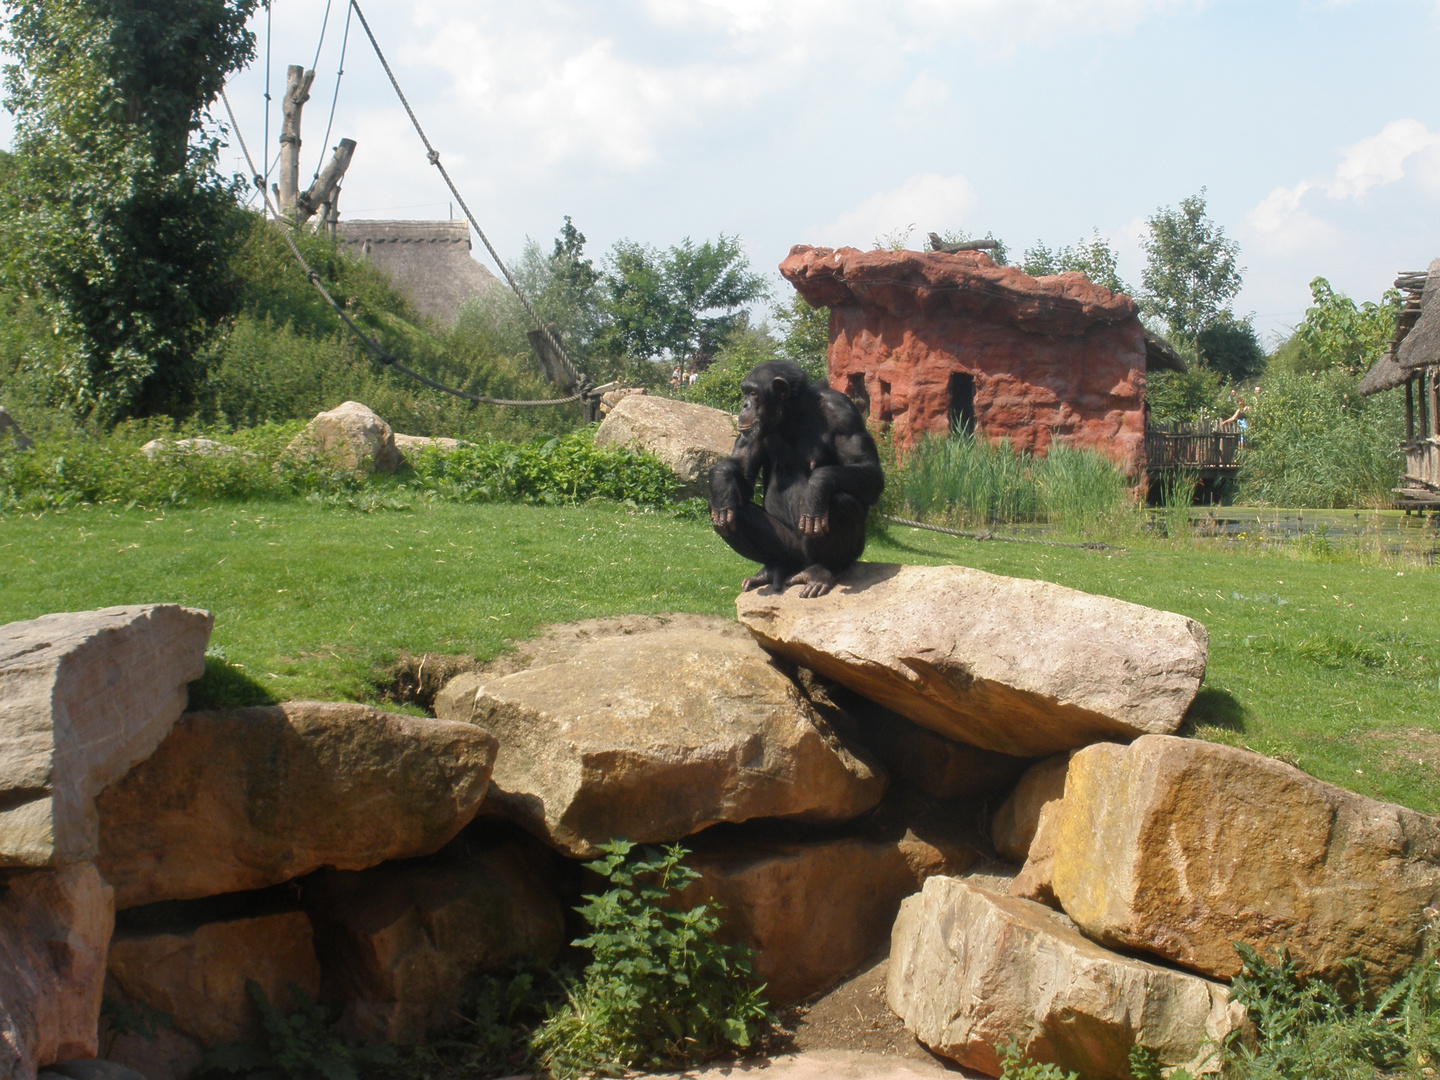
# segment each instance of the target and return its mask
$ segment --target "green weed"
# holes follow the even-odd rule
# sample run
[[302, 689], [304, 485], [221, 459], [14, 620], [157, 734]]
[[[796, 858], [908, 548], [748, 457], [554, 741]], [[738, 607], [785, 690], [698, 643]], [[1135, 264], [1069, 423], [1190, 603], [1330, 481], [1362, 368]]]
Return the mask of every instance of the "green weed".
[[1016, 1040], [1008, 1040], [999, 1046], [1002, 1068], [999, 1080], [1081, 1080], [1077, 1073], [1064, 1070], [1051, 1063], [1039, 1063], [1032, 1061], [1024, 1056]]
[[612, 887], [603, 894], [586, 896], [587, 904], [579, 908], [592, 932], [575, 944], [591, 951], [592, 959], [579, 980], [567, 986], [567, 1002], [547, 1019], [536, 1034], [532, 1044], [541, 1065], [561, 1080], [593, 1073], [617, 1077], [631, 1070], [701, 1060], [727, 1047], [745, 1047], [772, 1019], [749, 965], [749, 950], [716, 942], [720, 921], [714, 909], [703, 903], [687, 911], [672, 907], [678, 894], [699, 875], [681, 863], [688, 851], [676, 844], [659, 852], [639, 852], [627, 841], [615, 841], [601, 846], [602, 858], [585, 865], [608, 880]]

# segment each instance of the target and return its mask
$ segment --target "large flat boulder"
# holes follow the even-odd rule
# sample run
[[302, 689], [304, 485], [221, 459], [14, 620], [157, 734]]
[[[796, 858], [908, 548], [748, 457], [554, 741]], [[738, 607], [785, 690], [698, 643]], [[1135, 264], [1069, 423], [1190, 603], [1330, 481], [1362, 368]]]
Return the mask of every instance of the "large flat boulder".
[[1105, 739], [1128, 740], [1142, 734], [1175, 732], [1198, 689], [1205, 671], [1208, 639], [1204, 627], [1188, 618], [1039, 581], [1003, 577], [957, 566], [905, 566], [861, 563], [841, 576], [839, 586], [822, 598], [802, 599], [797, 588], [778, 593], [769, 588], [742, 593], [736, 601], [739, 618], [765, 648], [814, 670], [944, 736], [985, 749], [1020, 757], [1045, 756]]
[[684, 484], [682, 495], [708, 498], [710, 469], [720, 460], [732, 454], [737, 431], [735, 418], [727, 412], [696, 404], [642, 394], [635, 394], [619, 399], [595, 433], [595, 445], [632, 445], [653, 455], [669, 466]]
[[597, 631], [545, 651], [554, 661], [499, 677], [477, 672], [456, 677], [436, 698], [436, 715], [482, 725], [500, 740], [489, 805], [570, 856], [593, 857], [597, 845], [619, 837], [639, 843], [675, 841], [716, 823], [772, 817], [813, 822], [847, 821], [876, 805], [887, 783], [884, 771], [843, 744], [773, 661], [742, 629], [726, 620], [693, 618], [630, 633]]
[[53, 870], [13, 871], [0, 875], [0, 1075], [9, 1080], [34, 1080], [39, 1068], [70, 1059], [97, 1055], [97, 1034], [108, 945], [114, 922], [113, 894], [92, 864], [80, 863]]
[[328, 1000], [343, 1003], [346, 1032], [359, 1039], [409, 1044], [454, 1026], [469, 982], [477, 973], [500, 971], [519, 961], [549, 964], [567, 942], [563, 906], [548, 886], [545, 861], [555, 857], [526, 836], [527, 845], [508, 843], [450, 857], [392, 863], [359, 872], [323, 871], [306, 880], [304, 898], [316, 929], [316, 941], [325, 971], [324, 992]]
[[201, 676], [213, 618], [207, 612], [170, 605], [138, 605], [85, 612], [53, 614], [0, 627], [0, 867], [57, 865], [95, 858], [99, 829], [94, 802], [100, 791], [150, 754], [169, 732], [187, 703], [187, 684]]
[[1185, 1066], [1193, 1073], [1219, 1071], [1217, 1046], [1246, 1023], [1243, 1007], [1230, 1001], [1225, 985], [1111, 952], [1086, 939], [1061, 915], [1029, 901], [1003, 896], [952, 878], [936, 877], [903, 903], [893, 930], [887, 990], [889, 1004], [921, 1042], [938, 1054], [992, 1076], [1001, 1074], [1000, 1047], [1013, 1039], [1027, 1058], [1075, 1071], [1088, 1080], [1129, 1078], [1128, 1054], [1136, 1043], [1150, 1049], [1163, 1067]]
[[1440, 819], [1356, 795], [1260, 754], [1196, 740], [1150, 736], [1126, 746], [1100, 744], [1080, 751], [1071, 759], [1055, 830], [1052, 888], [1060, 903], [1086, 934], [1105, 944], [1146, 951], [1215, 978], [1231, 979], [1241, 968], [1231, 942], [1243, 941], [1268, 956], [1287, 948], [1303, 973], [1341, 978], [1348, 957], [1361, 960], [1369, 989], [1382, 988], [1406, 969], [1422, 950], [1427, 907], [1440, 898]]
[[98, 801], [101, 826], [99, 866], [115, 890], [119, 908], [261, 888], [322, 868], [363, 869], [391, 859], [427, 855], [439, 849], [473, 818], [486, 792], [497, 743], [488, 733], [475, 725], [387, 713], [359, 704], [290, 702], [281, 705], [186, 714], [152, 756], [106, 790]]
[[261, 1033], [260, 1014], [246, 990], [246, 981], [254, 980], [277, 1011], [288, 1013], [296, 1006], [288, 986], [295, 984], [315, 1001], [320, 991], [320, 968], [315, 954], [310, 923], [303, 911], [290, 909], [193, 925], [118, 932], [110, 948], [108, 969], [123, 1002], [142, 1003], [171, 1017], [175, 1031], [204, 1049], [256, 1039]]
[[401, 452], [397, 449], [392, 427], [361, 402], [347, 401], [333, 409], [317, 414], [286, 448], [282, 456], [297, 463], [359, 474], [395, 472], [402, 461]]

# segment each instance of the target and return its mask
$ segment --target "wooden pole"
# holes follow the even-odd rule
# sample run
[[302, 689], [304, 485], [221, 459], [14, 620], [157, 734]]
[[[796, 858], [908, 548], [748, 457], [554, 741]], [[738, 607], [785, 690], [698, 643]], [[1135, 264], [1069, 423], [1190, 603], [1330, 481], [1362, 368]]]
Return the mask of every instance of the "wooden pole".
[[1406, 401], [1406, 429], [1405, 444], [1410, 446], [1415, 440], [1415, 420], [1414, 379], [1410, 378], [1405, 381]]
[[1426, 390], [1425, 379], [1423, 369], [1419, 377], [1418, 395], [1419, 415], [1417, 429], [1417, 433], [1421, 439], [1430, 430], [1430, 421], [1428, 403], [1428, 394]]
[[1429, 381], [1430, 428], [1429, 433], [1432, 438], [1440, 438], [1440, 368], [1428, 368]]
[[279, 213], [288, 216], [292, 214], [298, 192], [301, 116], [303, 105], [309, 100], [309, 90], [315, 76], [314, 70], [307, 72], [300, 65], [290, 65], [287, 70], [287, 85], [282, 104], [282, 128], [279, 140], [281, 147], [278, 184], [279, 190]]
[[330, 160], [308, 189], [294, 198], [292, 215], [297, 224], [302, 224], [309, 220], [321, 206], [329, 202], [350, 164], [356, 145], [354, 140], [342, 139], [335, 148]]

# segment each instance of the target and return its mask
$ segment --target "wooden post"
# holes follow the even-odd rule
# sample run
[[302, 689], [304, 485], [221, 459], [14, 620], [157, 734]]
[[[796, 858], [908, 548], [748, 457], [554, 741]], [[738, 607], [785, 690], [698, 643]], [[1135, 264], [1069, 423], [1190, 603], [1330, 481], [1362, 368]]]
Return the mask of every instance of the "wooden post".
[[1440, 368], [1428, 368], [1429, 383], [1430, 426], [1429, 433], [1432, 438], [1440, 438]]
[[1414, 381], [1413, 377], [1407, 379], [1405, 383], [1406, 432], [1405, 443], [1407, 447], [1415, 441], [1415, 418]]
[[336, 147], [329, 162], [307, 190], [294, 198], [292, 213], [296, 224], [304, 224], [324, 205], [331, 202], [331, 197], [337, 188], [351, 161], [356, 145], [354, 140], [342, 139]]
[[300, 65], [290, 65], [287, 70], [287, 86], [282, 102], [282, 128], [279, 140], [281, 147], [278, 186], [279, 213], [288, 216], [292, 214], [298, 192], [301, 116], [303, 105], [309, 100], [309, 90], [315, 75], [315, 71], [306, 72]]
[[1422, 439], [1430, 429], [1431, 422], [1429, 417], [1428, 398], [1423, 369], [1419, 377], [1418, 395], [1419, 415], [1417, 427], [1417, 436]]

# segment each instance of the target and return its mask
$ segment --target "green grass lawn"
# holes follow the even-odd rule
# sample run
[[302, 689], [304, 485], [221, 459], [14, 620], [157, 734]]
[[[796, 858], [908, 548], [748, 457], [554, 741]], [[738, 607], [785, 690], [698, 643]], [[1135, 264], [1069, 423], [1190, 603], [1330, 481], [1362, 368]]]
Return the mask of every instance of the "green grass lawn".
[[[547, 623], [626, 613], [681, 611], [728, 614], [747, 566], [713, 535], [707, 522], [598, 503], [569, 508], [425, 503], [413, 511], [364, 514], [301, 503], [252, 503], [154, 512], [100, 508], [0, 518], [0, 622], [116, 604], [169, 601], [208, 608], [216, 614], [212, 646], [274, 697], [376, 700], [385, 670], [400, 650], [492, 656]], [[1194, 733], [1282, 757], [1327, 781], [1434, 813], [1440, 807], [1440, 573], [1421, 565], [1368, 565], [1352, 556], [1328, 558], [1203, 542], [1135, 545], [1127, 550], [1095, 551], [973, 541], [894, 526], [866, 552], [873, 561], [962, 564], [998, 573], [1038, 578], [1190, 615], [1210, 628], [1210, 668], [1190, 719]]]

